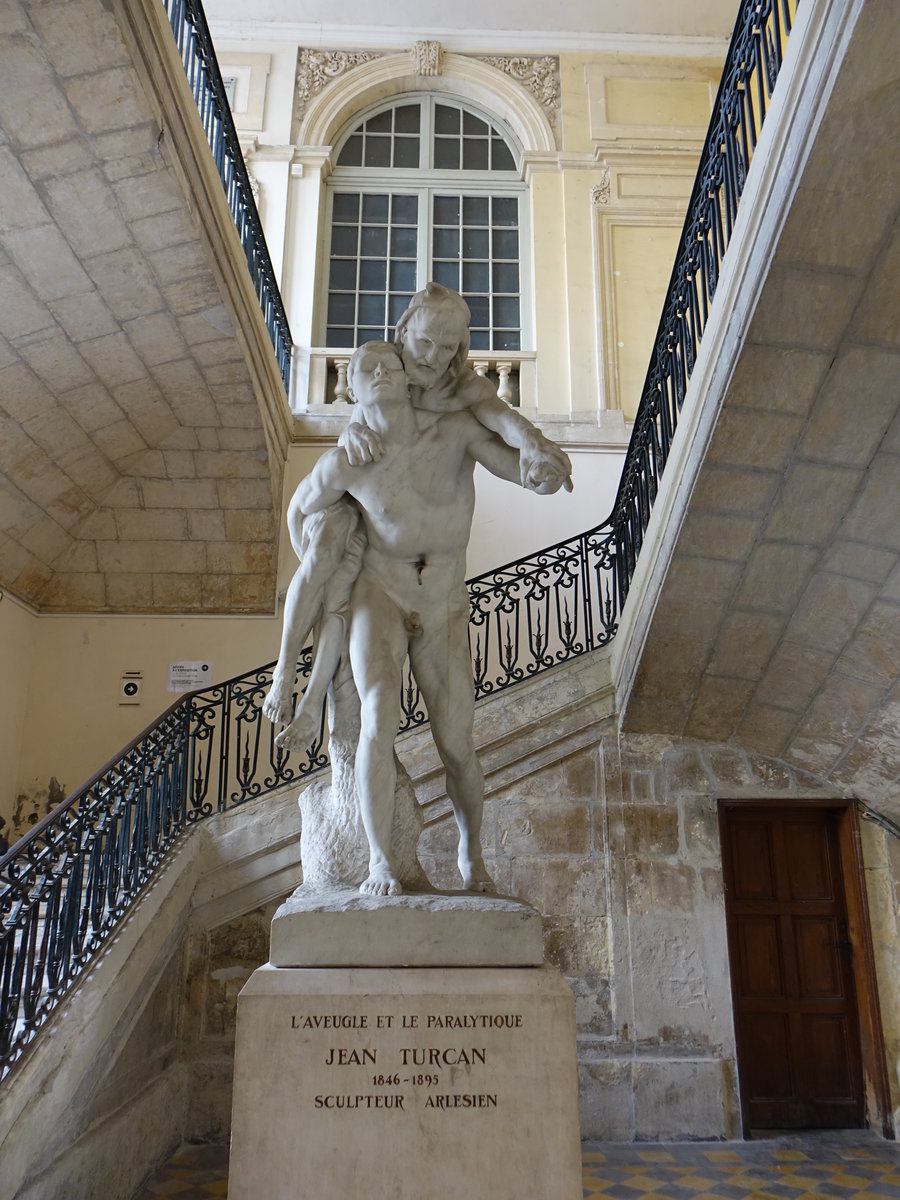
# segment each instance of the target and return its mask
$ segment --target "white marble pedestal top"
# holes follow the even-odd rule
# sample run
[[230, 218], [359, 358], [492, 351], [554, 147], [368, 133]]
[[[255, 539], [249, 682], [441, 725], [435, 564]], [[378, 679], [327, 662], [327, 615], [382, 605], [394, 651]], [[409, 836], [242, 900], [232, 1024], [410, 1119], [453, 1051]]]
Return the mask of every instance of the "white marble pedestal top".
[[486, 966], [540, 966], [543, 961], [542, 924], [538, 912], [517, 900], [461, 892], [414, 894], [383, 898], [361, 895], [356, 888], [306, 894], [301, 887], [276, 911], [271, 928], [270, 963], [277, 967]]

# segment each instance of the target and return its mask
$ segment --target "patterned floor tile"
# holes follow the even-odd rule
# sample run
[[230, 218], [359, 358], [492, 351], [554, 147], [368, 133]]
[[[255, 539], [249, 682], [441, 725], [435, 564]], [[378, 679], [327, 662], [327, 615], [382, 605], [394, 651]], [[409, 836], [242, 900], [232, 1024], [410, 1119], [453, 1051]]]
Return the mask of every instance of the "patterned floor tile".
[[[583, 1148], [583, 1195], [586, 1200], [900, 1200], [900, 1151], [896, 1143], [885, 1142], [865, 1131], [802, 1135], [724, 1144], [696, 1143], [668, 1143], [664, 1145], [595, 1143]], [[145, 1184], [134, 1200], [226, 1200], [228, 1155], [226, 1146], [188, 1146], [179, 1151], [162, 1170]]]

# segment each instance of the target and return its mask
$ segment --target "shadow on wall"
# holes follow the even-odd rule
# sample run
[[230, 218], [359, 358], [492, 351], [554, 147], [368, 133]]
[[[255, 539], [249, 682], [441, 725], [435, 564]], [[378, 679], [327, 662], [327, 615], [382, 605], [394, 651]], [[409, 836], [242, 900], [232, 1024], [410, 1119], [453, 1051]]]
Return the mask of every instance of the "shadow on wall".
[[3, 843], [7, 840], [12, 844], [27, 833], [38, 821], [66, 798], [67, 793], [66, 786], [58, 781], [55, 776], [51, 776], [46, 792], [41, 784], [27, 791], [18, 792], [16, 799], [16, 806], [13, 814], [11, 831], [6, 828], [6, 822], [0, 816], [0, 853], [4, 853], [8, 846], [4, 847]]

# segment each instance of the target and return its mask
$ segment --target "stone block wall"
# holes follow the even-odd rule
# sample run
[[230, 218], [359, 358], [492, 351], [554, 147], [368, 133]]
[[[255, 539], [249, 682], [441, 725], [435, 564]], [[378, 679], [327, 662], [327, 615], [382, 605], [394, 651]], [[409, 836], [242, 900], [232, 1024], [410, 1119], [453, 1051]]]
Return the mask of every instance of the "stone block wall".
[[861, 832], [869, 908], [872, 932], [887, 1069], [894, 1129], [900, 1131], [900, 1001], [900, 870], [900, 839], [886, 832], [874, 823], [862, 821]]
[[186, 1141], [227, 1142], [230, 1135], [232, 1082], [237, 1003], [238, 994], [255, 969], [268, 960], [270, 924], [279, 902], [273, 902], [210, 930], [194, 930], [187, 937], [184, 950], [181, 1033], [186, 1071], [187, 1098], [184, 1135]]
[[[547, 957], [567, 978], [576, 996], [583, 1137], [625, 1141], [741, 1137], [716, 800], [746, 796], [784, 799], [822, 794], [815, 779], [771, 760], [730, 747], [640, 735], [619, 738], [611, 724], [598, 730], [597, 744], [495, 792], [487, 802], [483, 837], [488, 864], [501, 891], [519, 896], [543, 913]], [[447, 822], [426, 830], [420, 847], [426, 869], [438, 886], [455, 886], [455, 827]]]
[[[487, 799], [483, 837], [487, 862], [501, 892], [519, 896], [543, 914], [546, 956], [568, 979], [576, 1000], [583, 1137], [626, 1141], [741, 1137], [717, 812], [717, 800], [744, 797], [782, 799], [824, 795], [813, 776], [737, 748], [645, 735], [618, 736], [612, 723], [598, 727], [596, 742], [559, 762], [535, 769], [493, 791]], [[188, 1136], [216, 1141], [228, 1136], [236, 997], [247, 976], [267, 958], [271, 903], [215, 929], [191, 933], [186, 954], [182, 1034], [187, 1072]], [[436, 887], [457, 888], [455, 823], [446, 819], [426, 829], [419, 847], [423, 863]], [[899, 851], [893, 864], [881, 857], [884, 906], [876, 930], [879, 967], [895, 958]], [[890, 1057], [893, 1024], [886, 1015]]]

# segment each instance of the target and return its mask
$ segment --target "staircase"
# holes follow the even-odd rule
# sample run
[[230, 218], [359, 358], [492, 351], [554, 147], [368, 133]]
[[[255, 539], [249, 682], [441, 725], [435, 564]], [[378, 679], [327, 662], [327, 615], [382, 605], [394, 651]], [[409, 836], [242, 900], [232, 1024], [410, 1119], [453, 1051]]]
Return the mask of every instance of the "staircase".
[[[614, 511], [608, 520], [573, 539], [470, 581], [473, 672], [479, 703], [475, 738], [485, 770], [500, 886], [533, 894], [548, 919], [548, 953], [563, 963], [577, 993], [588, 1130], [598, 1088], [635, 1094], [654, 1071], [709, 1112], [709, 1136], [734, 1136], [737, 1130], [727, 985], [712, 972], [723, 950], [714, 822], [709, 813], [716, 793], [827, 793], [830, 784], [803, 757], [785, 762], [760, 741], [735, 739], [727, 728], [705, 745], [695, 743], [686, 707], [701, 675], [718, 677], [707, 659], [675, 673], [682, 694], [658, 696], [674, 646], [698, 639], [693, 626], [679, 627], [697, 592], [677, 593], [682, 557], [736, 561], [690, 544], [692, 495], [704, 486], [707, 454], [745, 348], [749, 313], [773, 321], [757, 303], [797, 195], [797, 164], [815, 161], [816, 138], [835, 113], [853, 111], [846, 95], [875, 40], [884, 4], [812, 5], [748, 1], [741, 8]], [[191, 936], [240, 920], [288, 893], [298, 879], [297, 786], [328, 764], [317, 742], [301, 764], [278, 752], [258, 709], [270, 675], [264, 667], [181, 701], [0, 861], [0, 901], [6, 914], [2, 964], [5, 1130], [0, 1130], [0, 1191], [19, 1198], [90, 1194], [93, 1180], [104, 1179], [104, 1196], [127, 1196], [183, 1137], [222, 1137], [228, 1108], [208, 1098], [227, 1089], [227, 1052], [204, 1060], [183, 1029], [184, 1010], [171, 999], [190, 973]], [[446, 798], [412, 678], [406, 679], [401, 750], [426, 810], [425, 860], [437, 885], [447, 885]], [[665, 1024], [620, 987], [607, 1010], [598, 999], [604, 978], [631, 978], [633, 938], [645, 938], [669, 990], [661, 1000], [682, 1014], [672, 1057], [656, 1035], [635, 1032]], [[653, 905], [681, 903], [673, 878], [705, 890], [706, 943], [697, 948], [679, 928], [652, 926]], [[677, 1136], [678, 1104], [667, 1117], [632, 1112], [630, 1136]], [[561, 914], [555, 896], [586, 872], [596, 889]], [[630, 902], [625, 855], [647, 894]], [[703, 1043], [710, 1012], [720, 1015], [719, 1040]], [[615, 725], [624, 709], [626, 734]]]

